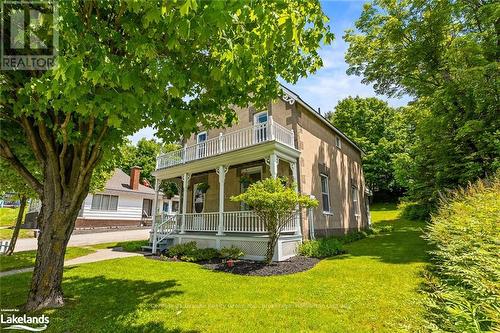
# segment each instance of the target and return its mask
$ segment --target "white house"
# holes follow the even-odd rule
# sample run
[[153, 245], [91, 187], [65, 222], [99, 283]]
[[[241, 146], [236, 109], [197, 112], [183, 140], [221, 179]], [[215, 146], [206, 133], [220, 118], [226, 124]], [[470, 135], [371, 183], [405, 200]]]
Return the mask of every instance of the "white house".
[[[155, 195], [155, 190], [140, 183], [140, 167], [133, 167], [129, 176], [119, 168], [115, 169], [113, 175], [106, 183], [103, 191], [88, 195], [84, 201], [78, 217], [76, 221], [75, 228], [88, 228], [125, 227], [151, 225], [152, 219], [153, 202]], [[159, 197], [159, 210], [163, 209], [166, 214], [175, 214], [179, 209], [179, 197], [166, 198], [160, 192]], [[33, 225], [40, 208], [40, 203], [33, 202], [30, 206], [26, 219], [26, 225]]]

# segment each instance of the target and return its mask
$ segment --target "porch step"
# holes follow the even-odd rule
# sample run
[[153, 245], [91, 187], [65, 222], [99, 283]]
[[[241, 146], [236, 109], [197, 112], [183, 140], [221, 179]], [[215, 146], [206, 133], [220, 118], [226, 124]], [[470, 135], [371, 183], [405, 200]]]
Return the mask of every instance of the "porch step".
[[[173, 237], [169, 237], [165, 239], [164, 239], [158, 243], [157, 244], [157, 250], [160, 251], [166, 250], [168, 248], [173, 245]], [[146, 252], [152, 252], [152, 245], [153, 245], [150, 241], [149, 245], [143, 246], [141, 246], [141, 249]]]

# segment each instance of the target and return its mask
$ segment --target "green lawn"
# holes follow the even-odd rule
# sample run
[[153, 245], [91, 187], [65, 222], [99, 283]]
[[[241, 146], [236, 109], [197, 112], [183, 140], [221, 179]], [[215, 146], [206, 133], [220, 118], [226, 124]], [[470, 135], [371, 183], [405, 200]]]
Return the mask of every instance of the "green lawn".
[[[374, 206], [372, 214], [375, 225], [394, 225], [393, 231], [374, 235], [346, 246], [350, 254], [323, 260], [310, 271], [286, 276], [264, 277], [247, 277], [209, 271], [195, 264], [179, 262], [163, 262], [137, 257], [93, 263], [66, 269], [64, 283], [67, 305], [61, 309], [46, 311], [51, 321], [46, 332], [271, 332], [293, 331], [328, 332], [378, 332], [419, 331], [421, 326], [421, 298], [417, 291], [421, 280], [419, 273], [425, 265], [425, 242], [420, 238], [422, 223], [414, 223], [399, 219], [393, 205]], [[30, 273], [1, 278], [0, 307], [9, 308], [21, 305], [26, 297]]]
[[[3, 227], [12, 227], [15, 225], [16, 219], [20, 208], [0, 208], [0, 239], [5, 240], [10, 240], [12, 236], [12, 229], [8, 228]], [[29, 238], [34, 237], [33, 230], [21, 229], [18, 238]]]
[[[0, 255], [0, 272], [9, 270], [29, 267], [33, 267], [35, 262], [36, 256], [36, 251], [28, 251], [16, 252], [10, 256]], [[95, 252], [95, 250], [89, 248], [69, 247], [66, 252], [65, 259], [67, 260], [72, 259], [90, 254]]]

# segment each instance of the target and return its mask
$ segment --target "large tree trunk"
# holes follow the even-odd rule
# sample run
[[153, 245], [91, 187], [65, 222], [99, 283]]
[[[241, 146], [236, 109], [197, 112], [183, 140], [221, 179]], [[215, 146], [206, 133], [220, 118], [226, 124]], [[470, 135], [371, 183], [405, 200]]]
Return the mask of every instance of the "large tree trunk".
[[37, 177], [21, 161], [6, 138], [0, 137], [0, 156], [8, 162], [26, 181], [40, 197], [42, 205], [38, 220], [40, 231], [35, 267], [26, 306], [27, 312], [45, 308], [62, 306], [64, 302], [61, 284], [62, 280], [65, 251], [82, 203], [88, 193], [91, 179], [94, 170], [104, 154], [102, 147], [109, 129], [107, 119], [88, 118], [71, 113], [55, 112], [48, 112], [46, 116], [51, 118], [46, 122], [38, 118], [22, 116], [13, 124], [21, 126], [40, 169], [43, 173], [43, 177]]
[[5, 254], [8, 255], [12, 255], [14, 251], [17, 240], [22, 222], [26, 205], [27, 201], [27, 200], [26, 196], [21, 196], [20, 201], [20, 205], [18, 214], [16, 222], [11, 239], [9, 246]]
[[[64, 305], [64, 300], [62, 288], [62, 283], [64, 259], [66, 248], [82, 203], [88, 192], [90, 180], [90, 175], [85, 180], [86, 184], [79, 193], [69, 188], [63, 191], [59, 185], [54, 186], [50, 181], [44, 181], [44, 194], [42, 198], [42, 207], [38, 219], [38, 223], [40, 230], [40, 235], [38, 239], [38, 248], [33, 276], [26, 306], [26, 311], [34, 311], [46, 308], [59, 307]], [[45, 179], [50, 179], [50, 174], [47, 178]]]

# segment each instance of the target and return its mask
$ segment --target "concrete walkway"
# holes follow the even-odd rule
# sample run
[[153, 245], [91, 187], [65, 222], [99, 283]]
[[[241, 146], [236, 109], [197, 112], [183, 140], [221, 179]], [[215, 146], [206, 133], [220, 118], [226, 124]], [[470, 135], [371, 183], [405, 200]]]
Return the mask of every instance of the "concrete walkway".
[[[96, 262], [106, 260], [119, 258], [123, 258], [135, 256], [141, 256], [142, 254], [138, 253], [126, 252], [110, 249], [102, 249], [88, 255], [72, 259], [65, 261], [64, 266], [69, 266], [82, 264]], [[22, 273], [29, 272], [33, 271], [34, 267], [29, 267], [31, 268], [26, 268], [0, 272], [0, 277], [2, 277]]]
[[[72, 235], [69, 241], [68, 247], [74, 247], [99, 244], [103, 243], [138, 240], [145, 240], [149, 238], [149, 229], [140, 229], [136, 230], [126, 230], [116, 231], [100, 232], [80, 234], [76, 234]], [[37, 250], [37, 240], [34, 238], [21, 238], [17, 240], [15, 251], [16, 252], [31, 250]]]

